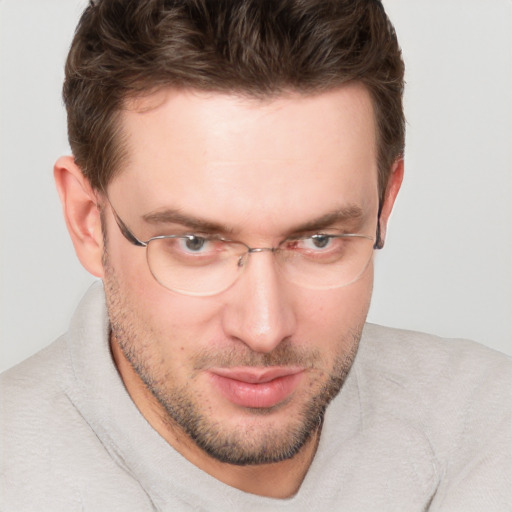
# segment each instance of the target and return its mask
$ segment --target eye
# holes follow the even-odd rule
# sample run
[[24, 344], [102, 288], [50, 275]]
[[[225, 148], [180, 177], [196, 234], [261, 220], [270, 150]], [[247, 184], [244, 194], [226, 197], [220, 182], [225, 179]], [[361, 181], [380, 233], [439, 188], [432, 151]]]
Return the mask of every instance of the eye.
[[314, 250], [329, 249], [329, 248], [333, 241], [333, 237], [329, 235], [323, 234], [316, 234], [309, 237], [306, 237], [296, 241], [298, 248], [306, 250]]
[[322, 233], [318, 233], [310, 236], [300, 238], [288, 241], [285, 247], [289, 255], [294, 254], [312, 262], [321, 263], [329, 263], [336, 262], [346, 257], [350, 246], [341, 235], [333, 235]]
[[322, 249], [328, 247], [332, 240], [332, 237], [331, 237], [327, 235], [319, 234], [317, 235], [313, 235], [310, 239], [313, 246], [317, 248]]
[[179, 240], [180, 249], [185, 252], [196, 253], [208, 253], [214, 249], [212, 241], [208, 240], [207, 238], [195, 235], [187, 235]]
[[187, 249], [193, 252], [195, 252], [199, 251], [205, 247], [205, 246], [208, 242], [205, 238], [194, 235], [190, 235], [186, 237], [185, 237], [183, 241], [184, 244], [186, 248]]

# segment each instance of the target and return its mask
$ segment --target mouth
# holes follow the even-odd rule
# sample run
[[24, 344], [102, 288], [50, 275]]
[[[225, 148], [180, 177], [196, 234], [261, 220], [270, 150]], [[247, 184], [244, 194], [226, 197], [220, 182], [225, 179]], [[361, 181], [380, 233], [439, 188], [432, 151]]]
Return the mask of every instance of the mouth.
[[298, 386], [304, 373], [304, 369], [295, 367], [250, 368], [237, 367], [233, 368], [215, 368], [209, 369], [210, 380], [223, 397], [235, 405], [247, 408], [268, 408], [273, 407], [283, 402], [291, 396]]
[[274, 367], [270, 368], [211, 368], [208, 372], [212, 383], [225, 399], [237, 406], [256, 409], [273, 407], [283, 402], [290, 397], [297, 388], [304, 373], [304, 368], [286, 367]]

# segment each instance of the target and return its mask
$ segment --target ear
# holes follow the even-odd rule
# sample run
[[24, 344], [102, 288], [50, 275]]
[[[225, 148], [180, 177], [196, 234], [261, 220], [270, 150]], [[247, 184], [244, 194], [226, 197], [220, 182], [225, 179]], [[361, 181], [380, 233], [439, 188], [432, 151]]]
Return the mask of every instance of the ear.
[[97, 205], [97, 195], [75, 162], [73, 156], [64, 156], [57, 161], [54, 167], [54, 176], [59, 196], [62, 204], [65, 221], [77, 255], [84, 268], [92, 274], [98, 277], [103, 277], [103, 266], [102, 262], [103, 248], [103, 239], [100, 215]]
[[378, 248], [382, 248], [384, 246], [389, 218], [393, 208], [394, 203], [400, 189], [403, 180], [404, 168], [404, 163], [403, 158], [399, 158], [393, 163], [388, 181], [380, 214], [379, 222], [380, 224], [380, 243], [378, 240]]

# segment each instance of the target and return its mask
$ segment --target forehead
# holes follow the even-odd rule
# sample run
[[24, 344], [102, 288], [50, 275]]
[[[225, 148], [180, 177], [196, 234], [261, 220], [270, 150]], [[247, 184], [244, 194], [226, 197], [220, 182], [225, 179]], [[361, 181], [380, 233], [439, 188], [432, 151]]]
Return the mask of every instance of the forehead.
[[121, 115], [121, 125], [127, 143], [127, 160], [124, 168], [109, 188], [142, 214], [162, 208], [170, 207], [219, 222], [248, 222], [258, 211], [258, 222], [273, 226], [279, 218], [294, 216], [297, 221], [304, 221], [345, 204], [355, 204], [365, 209], [377, 195], [377, 177], [375, 127], [373, 111], [369, 93], [361, 86], [354, 84], [310, 97], [292, 93], [265, 100], [225, 94], [188, 91], [166, 90], [145, 99], [132, 102]]

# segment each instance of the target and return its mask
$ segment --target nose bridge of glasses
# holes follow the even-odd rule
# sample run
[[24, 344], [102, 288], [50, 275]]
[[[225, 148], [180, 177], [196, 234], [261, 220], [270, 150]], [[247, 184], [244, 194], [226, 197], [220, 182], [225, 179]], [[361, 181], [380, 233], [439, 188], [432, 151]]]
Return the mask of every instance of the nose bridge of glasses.
[[247, 247], [247, 252], [238, 258], [238, 267], [240, 267], [244, 266], [248, 258], [249, 254], [254, 253], [268, 252], [272, 252], [272, 253], [276, 252], [276, 248], [272, 247], [267, 247], [255, 248]]
[[264, 252], [268, 251], [269, 252], [275, 252], [276, 248], [272, 247], [255, 248], [251, 248], [249, 247], [248, 249], [248, 253], [253, 253]]

